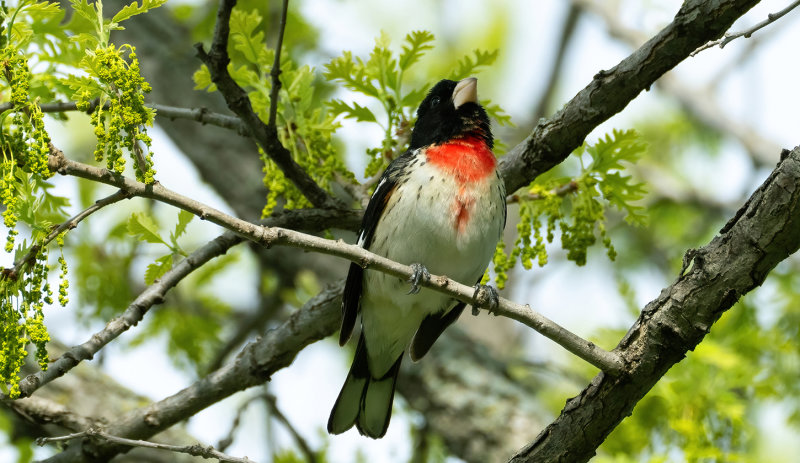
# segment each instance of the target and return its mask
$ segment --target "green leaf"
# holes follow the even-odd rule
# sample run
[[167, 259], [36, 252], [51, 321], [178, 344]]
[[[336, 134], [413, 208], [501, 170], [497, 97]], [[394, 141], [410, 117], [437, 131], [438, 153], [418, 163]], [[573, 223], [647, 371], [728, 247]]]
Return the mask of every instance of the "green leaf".
[[167, 244], [161, 237], [159, 233], [159, 227], [151, 217], [142, 213], [133, 213], [128, 220], [127, 224], [129, 233], [134, 236], [136, 236], [141, 240], [151, 243]]
[[180, 210], [178, 214], [178, 221], [173, 235], [177, 238], [181, 236], [185, 231], [187, 226], [195, 216], [190, 212], [184, 210]]
[[242, 54], [245, 60], [260, 67], [271, 65], [270, 58], [273, 56], [272, 51], [265, 46], [265, 35], [263, 31], [257, 29], [262, 28], [263, 19], [258, 10], [252, 10], [249, 13], [235, 8], [232, 12], [230, 22], [230, 36], [233, 47]]
[[210, 93], [216, 91], [216, 85], [212, 81], [208, 68], [203, 64], [193, 75], [193, 79], [195, 83], [194, 90], [204, 90], [204, 89]]
[[94, 6], [88, 4], [86, 0], [71, 0], [71, 5], [75, 13], [81, 16], [97, 27], [98, 25], [98, 16]]
[[481, 68], [492, 65], [498, 56], [498, 50], [490, 51], [477, 49], [473, 51], [475, 57], [465, 56], [458, 62], [458, 67], [450, 74], [449, 79], [454, 80], [460, 80], [471, 76]]
[[405, 36], [405, 42], [408, 44], [403, 46], [403, 50], [399, 58], [398, 64], [401, 70], [406, 70], [419, 61], [424, 52], [433, 48], [430, 44], [435, 38], [431, 32], [422, 30], [424, 31], [413, 31]]
[[618, 170], [624, 169], [623, 161], [634, 162], [640, 158], [646, 147], [635, 130], [630, 130], [622, 131], [614, 129], [611, 134], [607, 134], [593, 145], [586, 148], [586, 152], [592, 157], [593, 161], [588, 170], [602, 173], [617, 169]]
[[170, 253], [159, 258], [153, 263], [147, 266], [144, 277], [146, 285], [151, 285], [173, 267], [173, 254]]
[[376, 116], [369, 109], [354, 102], [350, 105], [339, 99], [335, 99], [328, 103], [329, 106], [333, 114], [338, 115], [343, 114], [345, 118], [350, 118], [355, 119], [360, 122], [377, 122]]
[[122, 8], [111, 20], [114, 23], [119, 23], [133, 16], [146, 12], [151, 9], [159, 7], [166, 3], [167, 0], [142, 0], [141, 6], [138, 5], [136, 1]]

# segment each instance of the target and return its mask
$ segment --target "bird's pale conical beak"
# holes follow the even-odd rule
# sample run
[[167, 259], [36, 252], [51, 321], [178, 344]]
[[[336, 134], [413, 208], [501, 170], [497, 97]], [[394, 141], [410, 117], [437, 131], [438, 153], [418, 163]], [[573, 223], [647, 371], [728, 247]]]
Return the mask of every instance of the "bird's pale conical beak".
[[477, 78], [473, 77], [469, 77], [458, 82], [453, 92], [453, 103], [455, 108], [458, 109], [463, 104], [469, 102], [478, 103], [477, 94]]

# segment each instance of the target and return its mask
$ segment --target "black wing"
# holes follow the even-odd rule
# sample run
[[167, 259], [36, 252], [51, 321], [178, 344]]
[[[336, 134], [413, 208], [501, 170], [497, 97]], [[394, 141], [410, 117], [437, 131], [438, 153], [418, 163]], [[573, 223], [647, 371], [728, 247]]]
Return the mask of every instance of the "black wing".
[[423, 320], [412, 341], [409, 352], [411, 359], [416, 362], [424, 356], [429, 351], [433, 344], [448, 326], [449, 326], [457, 320], [463, 311], [466, 305], [464, 302], [459, 302], [455, 307], [446, 313], [430, 314]]
[[[408, 151], [391, 163], [381, 177], [364, 213], [357, 243], [364, 248], [368, 250], [373, 240], [375, 230], [389, 200], [396, 188], [398, 175], [413, 158], [413, 153]], [[356, 263], [351, 263], [345, 285], [342, 303], [342, 322], [339, 341], [340, 345], [344, 345], [352, 334], [360, 307], [360, 299], [361, 295], [364, 269]]]

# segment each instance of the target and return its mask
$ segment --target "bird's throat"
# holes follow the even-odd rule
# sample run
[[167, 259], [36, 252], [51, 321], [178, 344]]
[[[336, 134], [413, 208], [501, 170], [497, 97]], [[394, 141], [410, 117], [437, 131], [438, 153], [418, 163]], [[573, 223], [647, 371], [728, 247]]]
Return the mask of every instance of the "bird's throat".
[[443, 144], [431, 146], [427, 151], [427, 158], [428, 162], [454, 176], [456, 181], [460, 184], [478, 181], [494, 174], [496, 159], [493, 153], [484, 140], [478, 136], [468, 136], [463, 138], [459, 138]]

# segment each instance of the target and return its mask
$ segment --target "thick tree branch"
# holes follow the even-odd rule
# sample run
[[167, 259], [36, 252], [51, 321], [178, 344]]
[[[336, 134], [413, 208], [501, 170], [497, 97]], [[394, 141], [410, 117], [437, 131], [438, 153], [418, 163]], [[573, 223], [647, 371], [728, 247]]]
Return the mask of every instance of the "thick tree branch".
[[509, 193], [514, 192], [567, 158], [574, 149], [581, 145], [586, 136], [598, 125], [620, 111], [642, 91], [650, 88], [659, 77], [685, 59], [699, 46], [722, 35], [735, 20], [756, 4], [759, 0], [724, 0], [718, 1], [686, 0], [672, 23], [612, 69], [598, 72], [591, 83], [577, 94], [558, 112], [550, 119], [540, 122], [529, 136], [501, 159], [499, 167]]
[[3, 404], [21, 416], [33, 422], [40, 423], [54, 424], [72, 431], [79, 431], [99, 424], [98, 420], [78, 414], [73, 410], [62, 404], [46, 398], [38, 397], [31, 397], [20, 400], [10, 401]]
[[278, 166], [289, 180], [317, 207], [336, 207], [336, 201], [310, 177], [308, 173], [295, 162], [290, 153], [280, 142], [276, 126], [265, 124], [254, 111], [247, 93], [237, 84], [228, 71], [227, 66], [230, 61], [227, 50], [230, 27], [229, 23], [232, 10], [236, 2], [235, 0], [221, 0], [219, 6], [212, 44], [207, 54], [201, 44], [196, 45], [198, 58], [208, 67], [212, 80], [225, 99], [228, 106], [242, 121], [248, 129], [256, 142]]
[[560, 416], [514, 457], [513, 462], [567, 461], [571, 462], [588, 461], [598, 447], [621, 420], [630, 415], [635, 405], [670, 368], [701, 342], [715, 321], [743, 295], [762, 283], [769, 271], [800, 247], [800, 146], [790, 152], [785, 150], [778, 166], [747, 202], [708, 245], [687, 254], [691, 269], [681, 274], [675, 282], [645, 307], [637, 321], [615, 350], [625, 358], [628, 369], [622, 376], [614, 377], [600, 373], [580, 395], [568, 401]]

